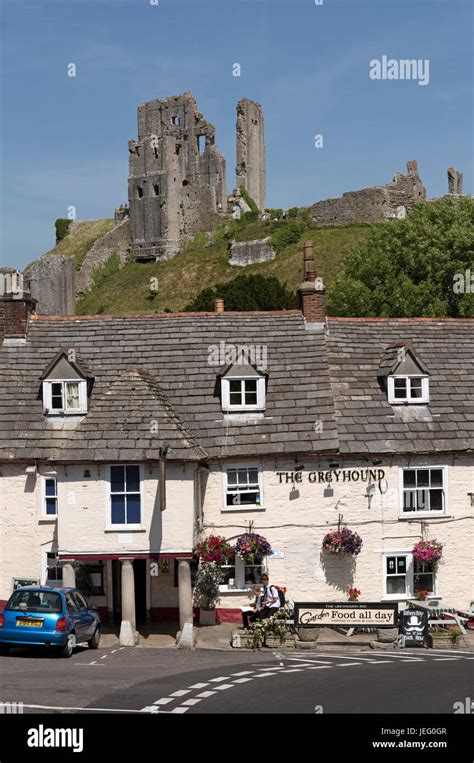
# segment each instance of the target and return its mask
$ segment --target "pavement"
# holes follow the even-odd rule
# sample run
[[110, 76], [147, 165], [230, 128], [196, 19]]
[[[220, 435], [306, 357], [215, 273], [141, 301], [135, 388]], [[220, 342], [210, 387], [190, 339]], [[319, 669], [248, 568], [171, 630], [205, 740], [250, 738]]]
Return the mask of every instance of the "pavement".
[[[334, 649], [363, 650], [371, 650], [370, 644], [376, 637], [374, 633], [357, 633], [350, 637], [335, 629], [321, 628], [318, 640], [314, 646], [314, 651], [330, 651]], [[238, 629], [238, 625], [234, 623], [221, 623], [213, 626], [204, 626], [196, 625], [194, 629], [196, 637], [196, 650], [240, 651], [231, 646], [232, 633]], [[161, 648], [176, 649], [176, 634], [179, 627], [177, 623], [167, 622], [150, 625], [139, 626], [139, 639], [138, 648]], [[108, 648], [116, 647], [119, 643], [118, 629], [104, 629], [101, 639], [101, 646]], [[459, 647], [464, 650], [474, 650], [474, 630], [468, 630], [466, 636], [462, 637]], [[386, 648], [385, 644], [380, 646], [381, 650]], [[287, 651], [288, 647], [282, 647]], [[389, 644], [389, 649], [393, 651]]]

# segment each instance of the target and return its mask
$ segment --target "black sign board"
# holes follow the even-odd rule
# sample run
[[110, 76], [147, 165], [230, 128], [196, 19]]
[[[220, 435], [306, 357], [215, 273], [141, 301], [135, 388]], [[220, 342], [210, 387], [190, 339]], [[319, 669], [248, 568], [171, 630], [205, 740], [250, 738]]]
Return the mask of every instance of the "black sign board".
[[346, 626], [350, 628], [359, 627], [393, 628], [397, 627], [398, 615], [398, 603], [377, 602], [373, 603], [357, 602], [340, 602], [334, 603], [326, 602], [320, 603], [308, 602], [302, 603], [297, 602], [295, 606], [294, 619], [295, 627], [342, 627]]
[[399, 620], [399, 633], [404, 637], [404, 643], [406, 647], [417, 646], [424, 646], [428, 641], [428, 614], [425, 610], [417, 609], [405, 609], [400, 613]]

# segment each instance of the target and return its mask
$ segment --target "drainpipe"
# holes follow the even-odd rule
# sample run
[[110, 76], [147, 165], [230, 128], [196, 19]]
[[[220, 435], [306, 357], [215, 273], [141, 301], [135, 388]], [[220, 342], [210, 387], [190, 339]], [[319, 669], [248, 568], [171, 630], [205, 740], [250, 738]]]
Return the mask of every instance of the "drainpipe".
[[164, 446], [159, 449], [159, 487], [160, 509], [162, 513], [166, 508], [166, 459], [168, 451], [168, 447]]

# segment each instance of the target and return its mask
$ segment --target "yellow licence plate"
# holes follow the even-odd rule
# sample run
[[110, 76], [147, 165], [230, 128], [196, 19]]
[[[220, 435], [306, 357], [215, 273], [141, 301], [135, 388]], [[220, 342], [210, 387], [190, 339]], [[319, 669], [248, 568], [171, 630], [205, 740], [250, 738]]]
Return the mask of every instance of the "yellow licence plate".
[[42, 621], [38, 620], [29, 620], [31, 621], [25, 620], [18, 620], [16, 625], [22, 626], [41, 627], [42, 625]]

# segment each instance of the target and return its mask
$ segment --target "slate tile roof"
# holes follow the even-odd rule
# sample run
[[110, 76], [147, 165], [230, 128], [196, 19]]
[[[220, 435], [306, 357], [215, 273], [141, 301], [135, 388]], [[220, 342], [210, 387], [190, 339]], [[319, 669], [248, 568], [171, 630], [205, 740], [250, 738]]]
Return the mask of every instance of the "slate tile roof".
[[[136, 316], [99, 316], [68, 318], [36, 317], [30, 322], [27, 344], [0, 348], [0, 459], [48, 459], [62, 461], [111, 461], [158, 459], [160, 446], [169, 445], [169, 459], [189, 460], [314, 453], [404, 453], [470, 450], [474, 442], [474, 321], [328, 319], [328, 333], [306, 329], [299, 311], [283, 313], [239, 313]], [[221, 410], [217, 378], [223, 367], [209, 364], [210, 348], [222, 342], [266, 347], [268, 382], [265, 416], [260, 420], [242, 421], [226, 418]], [[42, 375], [57, 353], [65, 348], [73, 349], [95, 380], [86, 417], [62, 418], [44, 416], [40, 388]], [[390, 406], [376, 375], [386, 346], [401, 341], [409, 341], [430, 372], [430, 405], [413, 408]]]

